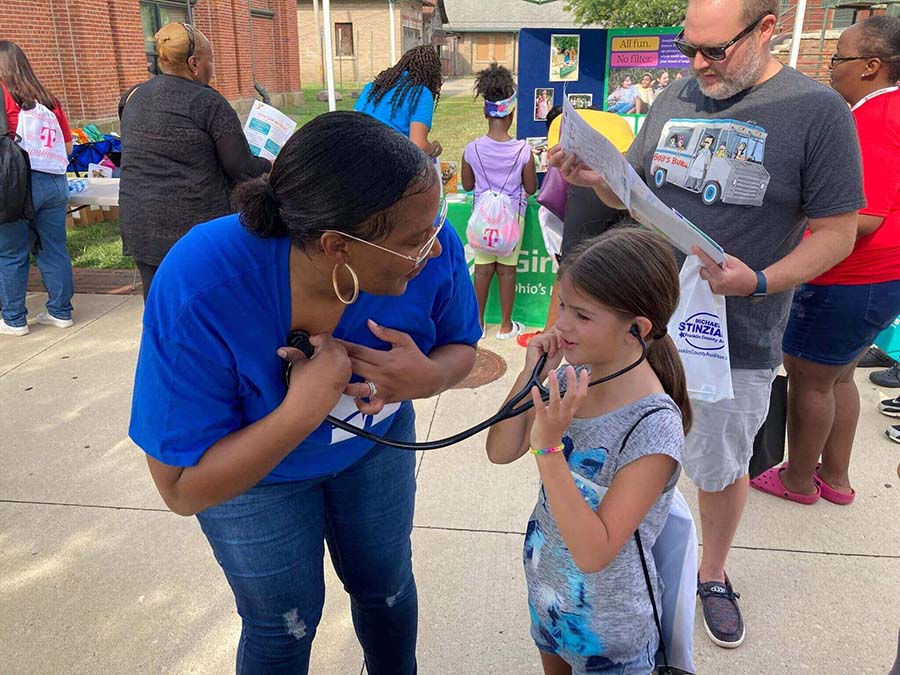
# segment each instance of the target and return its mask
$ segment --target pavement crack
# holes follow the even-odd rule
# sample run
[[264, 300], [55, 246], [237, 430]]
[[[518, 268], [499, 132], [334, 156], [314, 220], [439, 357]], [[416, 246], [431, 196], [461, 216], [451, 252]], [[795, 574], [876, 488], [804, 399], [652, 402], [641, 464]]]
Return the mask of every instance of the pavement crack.
[[24, 500], [0, 499], [0, 504], [11, 504], [28, 505], [51, 506], [100, 509], [129, 511], [163, 513], [169, 513], [169, 510], [164, 508], [154, 508], [123, 506], [92, 504], [87, 504], [59, 502]]
[[[854, 558], [900, 560], [900, 555], [821, 551], [781, 548], [770, 548], [734, 545], [730, 549], [737, 550], [788, 553]], [[414, 525], [412, 529], [436, 531], [508, 535], [525, 536], [525, 531], [512, 531], [489, 529], [418, 525]], [[702, 548], [702, 544], [698, 545]]]

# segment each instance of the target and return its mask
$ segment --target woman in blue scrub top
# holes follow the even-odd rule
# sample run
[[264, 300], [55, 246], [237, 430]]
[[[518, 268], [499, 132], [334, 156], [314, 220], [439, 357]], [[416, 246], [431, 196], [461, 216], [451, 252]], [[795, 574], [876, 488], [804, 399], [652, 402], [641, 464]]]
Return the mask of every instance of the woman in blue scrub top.
[[[324, 600], [323, 555], [327, 543], [336, 572], [350, 596], [353, 621], [370, 675], [404, 675], [416, 672], [417, 595], [411, 565], [415, 453], [373, 444], [322, 422], [331, 413], [396, 439], [415, 439], [412, 400], [434, 396], [462, 380], [472, 367], [481, 330], [462, 245], [451, 227], [443, 227], [446, 211], [439, 179], [428, 157], [405, 137], [368, 116], [349, 111], [321, 115], [300, 129], [284, 147], [268, 176], [240, 185], [234, 196], [241, 213], [196, 226], [172, 248], [159, 269], [147, 301], [134, 390], [130, 435], [146, 453], [150, 472], [167, 507], [183, 516], [196, 515], [233, 591], [243, 627], [237, 653], [237, 673], [305, 673]], [[290, 330], [308, 330], [317, 353], [310, 359], [284, 345]], [[282, 376], [286, 360], [293, 363], [289, 387]]]
[[440, 92], [443, 81], [441, 70], [441, 60], [435, 48], [430, 45], [420, 45], [405, 52], [397, 64], [379, 73], [375, 80], [364, 87], [355, 105], [355, 110], [366, 113], [387, 124], [408, 137], [429, 156], [435, 158], [441, 154], [443, 149], [439, 142], [429, 140], [428, 135], [432, 126], [434, 110], [440, 97]]

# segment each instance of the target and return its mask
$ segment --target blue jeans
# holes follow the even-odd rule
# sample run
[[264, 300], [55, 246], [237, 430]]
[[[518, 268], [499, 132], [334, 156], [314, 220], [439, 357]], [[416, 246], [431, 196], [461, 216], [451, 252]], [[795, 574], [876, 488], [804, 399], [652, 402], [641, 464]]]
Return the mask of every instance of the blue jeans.
[[[35, 215], [33, 224], [39, 235], [42, 247], [35, 257], [48, 295], [47, 310], [54, 317], [65, 320], [72, 319], [73, 276], [71, 261], [66, 246], [66, 232], [65, 221], [68, 192], [66, 176], [32, 171], [32, 193]], [[25, 220], [0, 224], [0, 305], [4, 322], [9, 326], [17, 327], [26, 326], [26, 298], [29, 270], [29, 257], [33, 236]]]
[[[412, 675], [416, 673], [417, 593], [412, 571], [410, 537], [412, 529], [415, 488], [415, 453], [377, 445], [356, 464], [337, 474], [299, 482], [261, 485], [232, 500], [197, 514], [198, 520], [233, 591], [242, 623], [236, 670], [239, 675], [299, 675], [308, 673], [311, 647], [321, 615], [325, 593], [323, 566], [324, 545], [326, 541], [336, 571], [350, 597], [352, 618], [370, 675]], [[388, 433], [394, 439], [415, 440], [415, 414], [410, 406], [399, 412]]]
[[630, 101], [621, 101], [607, 108], [607, 111], [617, 114], [624, 114], [631, 109], [635, 107], [634, 100]]

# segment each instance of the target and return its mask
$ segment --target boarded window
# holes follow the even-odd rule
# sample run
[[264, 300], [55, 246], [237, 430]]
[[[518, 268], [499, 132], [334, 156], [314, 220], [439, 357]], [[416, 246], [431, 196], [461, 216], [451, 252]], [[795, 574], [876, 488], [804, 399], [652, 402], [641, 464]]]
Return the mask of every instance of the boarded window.
[[507, 40], [505, 36], [494, 36], [494, 44], [493, 57], [495, 62], [504, 62], [507, 58]]
[[353, 38], [353, 23], [335, 23], [335, 34], [336, 56], [341, 57], [354, 57]]
[[485, 62], [490, 60], [490, 36], [484, 35], [478, 35], [475, 39], [475, 60], [478, 61]]

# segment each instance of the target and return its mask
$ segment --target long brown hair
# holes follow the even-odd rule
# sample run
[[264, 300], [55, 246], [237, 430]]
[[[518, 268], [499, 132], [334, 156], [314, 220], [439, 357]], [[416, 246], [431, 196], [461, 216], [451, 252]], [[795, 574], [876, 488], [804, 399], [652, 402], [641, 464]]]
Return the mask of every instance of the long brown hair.
[[22, 49], [16, 43], [6, 40], [0, 40], [0, 80], [9, 92], [12, 97], [21, 108], [31, 110], [37, 101], [50, 109], [57, 107], [57, 101], [40, 82], [35, 74], [27, 57]]
[[648, 338], [647, 360], [659, 379], [665, 391], [680, 409], [685, 433], [689, 432], [692, 422], [692, 411], [687, 391], [685, 374], [681, 360], [672, 338], [667, 333], [667, 325], [679, 302], [679, 271], [670, 247], [660, 236], [636, 227], [618, 227], [585, 242], [564, 259], [561, 273], [582, 291], [600, 303], [630, 319], [638, 316], [647, 318], [652, 325]]

